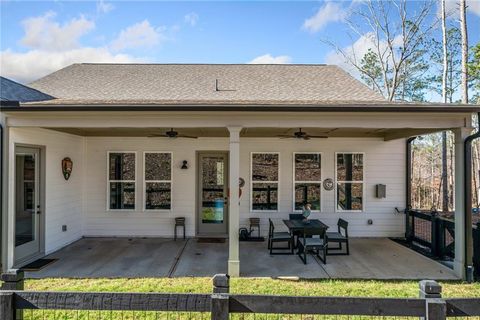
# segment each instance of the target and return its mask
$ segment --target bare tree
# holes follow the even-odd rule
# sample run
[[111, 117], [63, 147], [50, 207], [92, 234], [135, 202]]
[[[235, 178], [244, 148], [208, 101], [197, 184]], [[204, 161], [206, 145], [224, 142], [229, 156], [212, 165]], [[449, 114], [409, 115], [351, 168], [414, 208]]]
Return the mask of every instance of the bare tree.
[[467, 30], [466, 11], [467, 7], [466, 4], [466, 0], [460, 0], [460, 25], [462, 40], [462, 85], [461, 83], [462, 91], [462, 103], [468, 104], [468, 37]]
[[[445, 0], [441, 0], [441, 15], [442, 37], [443, 56], [442, 89], [442, 99], [443, 103], [447, 103], [447, 87], [448, 65], [448, 54], [447, 50], [448, 46], [447, 40], [446, 15], [446, 5]], [[447, 133], [445, 130], [442, 134], [442, 199], [443, 197], [442, 205], [442, 211], [447, 212], [449, 209], [449, 191], [448, 178], [447, 151]]]
[[[433, 7], [433, 1], [424, 1], [418, 9], [412, 13], [407, 9], [407, 0], [367, 0], [362, 3], [362, 8], [353, 12], [351, 18], [347, 20], [351, 32], [350, 36], [365, 37], [372, 43], [369, 60], [370, 63], [376, 63], [375, 67], [365, 65], [365, 52], [356, 52], [357, 48], [345, 49], [330, 40], [324, 39], [323, 41], [331, 46], [351, 65], [361, 73], [362, 77], [367, 78], [370, 85], [391, 101], [395, 99], [403, 82], [407, 83], [411, 82], [416, 70], [420, 69], [418, 63], [423, 57], [422, 50], [427, 51], [424, 47], [428, 34], [436, 27], [438, 20], [432, 22], [427, 20], [433, 15], [430, 14]], [[365, 25], [370, 30], [365, 32]]]

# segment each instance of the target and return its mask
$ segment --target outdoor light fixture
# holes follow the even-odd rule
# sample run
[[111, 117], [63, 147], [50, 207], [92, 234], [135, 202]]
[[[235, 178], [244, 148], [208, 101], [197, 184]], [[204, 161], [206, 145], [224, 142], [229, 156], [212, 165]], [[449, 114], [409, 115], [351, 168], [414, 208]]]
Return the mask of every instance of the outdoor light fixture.
[[188, 162], [187, 160], [183, 160], [182, 163], [181, 169], [184, 170], [188, 169]]

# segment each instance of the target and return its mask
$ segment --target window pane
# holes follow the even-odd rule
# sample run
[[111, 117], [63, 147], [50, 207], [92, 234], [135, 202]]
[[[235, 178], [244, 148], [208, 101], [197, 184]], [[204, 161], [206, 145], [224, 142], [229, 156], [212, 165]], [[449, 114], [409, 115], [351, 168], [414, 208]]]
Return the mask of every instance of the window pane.
[[306, 183], [295, 183], [295, 210], [302, 210], [304, 205], [307, 203], [311, 203], [311, 210], [320, 210], [320, 194], [321, 188], [320, 184]]
[[277, 210], [278, 206], [278, 183], [253, 183], [252, 194], [252, 210]]
[[363, 181], [363, 154], [337, 154], [337, 181]]
[[171, 153], [145, 153], [145, 180], [171, 180]]
[[341, 210], [363, 210], [363, 183], [337, 183], [337, 208]]
[[135, 183], [110, 182], [110, 209], [135, 209]]
[[171, 183], [146, 183], [146, 189], [145, 208], [148, 210], [167, 210], [171, 209]]
[[135, 153], [109, 153], [109, 180], [135, 180]]
[[278, 181], [278, 170], [279, 154], [252, 154], [252, 181]]
[[295, 154], [295, 181], [321, 181], [321, 158], [320, 154]]

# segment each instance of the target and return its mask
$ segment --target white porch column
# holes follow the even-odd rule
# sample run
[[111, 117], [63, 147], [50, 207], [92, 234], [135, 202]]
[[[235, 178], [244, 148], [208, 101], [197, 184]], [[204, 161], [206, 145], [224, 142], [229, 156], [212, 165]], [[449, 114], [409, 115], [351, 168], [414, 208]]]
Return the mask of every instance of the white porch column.
[[12, 237], [13, 227], [11, 226], [13, 217], [11, 215], [9, 207], [10, 201], [8, 200], [12, 197], [13, 191], [10, 187], [11, 184], [9, 179], [11, 175], [10, 158], [10, 130], [8, 126], [6, 117], [2, 114], [0, 114], [0, 120], [3, 130], [3, 139], [1, 142], [1, 146], [3, 154], [2, 159], [3, 180], [0, 183], [2, 183], [2, 215], [1, 219], [2, 225], [1, 227], [2, 237], [1, 253], [2, 271], [5, 271], [13, 266], [13, 246]]
[[465, 270], [465, 199], [464, 195], [465, 191], [464, 184], [465, 171], [464, 164], [464, 142], [466, 137], [470, 135], [471, 129], [462, 128], [454, 129], [455, 139], [455, 179], [454, 183], [455, 189], [455, 249], [454, 270], [457, 275], [463, 279], [466, 277]]
[[239, 195], [240, 162], [240, 135], [241, 127], [228, 127], [230, 135], [229, 144], [229, 188], [230, 192], [229, 201], [229, 247], [228, 270], [228, 275], [238, 277], [240, 274], [239, 247], [239, 216], [240, 212]]

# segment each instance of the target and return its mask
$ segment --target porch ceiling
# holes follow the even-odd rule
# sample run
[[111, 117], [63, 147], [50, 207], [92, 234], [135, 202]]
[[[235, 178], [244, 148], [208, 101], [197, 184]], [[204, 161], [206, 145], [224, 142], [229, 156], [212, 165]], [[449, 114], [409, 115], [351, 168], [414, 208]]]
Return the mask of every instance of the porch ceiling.
[[[431, 133], [440, 131], [442, 129], [422, 128], [405, 128], [401, 129], [383, 128], [318, 128], [308, 127], [301, 129], [311, 135], [322, 136], [335, 138], [340, 137], [371, 137], [384, 138], [384, 140], [390, 140]], [[94, 137], [100, 136], [105, 137], [149, 137], [155, 135], [161, 135], [172, 128], [45, 128], [53, 130], [76, 135]], [[292, 135], [300, 128], [244, 128], [241, 132], [241, 137], [249, 138], [276, 137], [280, 135]], [[229, 137], [229, 132], [227, 128], [215, 127], [203, 128], [175, 128], [173, 129], [183, 135], [202, 137]], [[161, 139], [164, 137], [157, 137]]]

